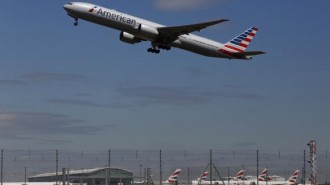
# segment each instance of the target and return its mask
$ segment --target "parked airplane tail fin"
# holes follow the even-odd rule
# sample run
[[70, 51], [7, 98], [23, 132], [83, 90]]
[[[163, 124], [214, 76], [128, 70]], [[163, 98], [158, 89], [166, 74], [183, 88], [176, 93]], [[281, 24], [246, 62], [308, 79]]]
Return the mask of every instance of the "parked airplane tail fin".
[[289, 177], [288, 181], [290, 185], [294, 185], [297, 184], [297, 179], [300, 171], [298, 170], [297, 170]]
[[208, 171], [204, 172], [201, 176], [196, 179], [199, 181], [205, 181], [206, 180], [209, 173], [207, 172]]
[[242, 33], [226, 43], [225, 43], [224, 47], [228, 50], [233, 53], [240, 52], [244, 52], [247, 48], [258, 31], [258, 28], [254, 27], [251, 27]]
[[272, 181], [273, 179], [272, 178], [268, 176], [268, 170], [269, 169], [265, 168], [258, 177], [258, 180], [261, 181]]
[[245, 170], [240, 170], [235, 176], [233, 179], [236, 180], [244, 180], [245, 172]]
[[177, 182], [177, 179], [181, 171], [181, 169], [176, 169], [170, 176], [166, 181], [168, 183], [173, 183]]

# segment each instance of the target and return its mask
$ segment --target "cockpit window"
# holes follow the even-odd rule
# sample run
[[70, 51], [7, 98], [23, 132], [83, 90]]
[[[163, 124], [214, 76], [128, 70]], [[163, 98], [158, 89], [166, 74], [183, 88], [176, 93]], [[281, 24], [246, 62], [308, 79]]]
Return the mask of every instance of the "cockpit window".
[[72, 3], [67, 3], [67, 5], [75, 5]]

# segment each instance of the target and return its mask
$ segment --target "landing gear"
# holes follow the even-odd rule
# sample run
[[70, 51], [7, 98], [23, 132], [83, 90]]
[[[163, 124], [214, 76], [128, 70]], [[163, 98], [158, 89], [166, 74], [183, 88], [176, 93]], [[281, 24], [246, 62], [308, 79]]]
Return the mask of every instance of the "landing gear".
[[153, 53], [159, 54], [160, 52], [160, 50], [156, 48], [148, 48], [148, 50], [146, 51]]
[[153, 42], [152, 41], [152, 46], [150, 49], [149, 47], [147, 51], [152, 53], [156, 53], [156, 54], [160, 53], [160, 49], [166, 50], [170, 50], [171, 48], [171, 46], [169, 45], [164, 44], [160, 44]]
[[78, 26], [78, 19], [77, 18], [73, 18], [75, 19], [74, 26]]
[[171, 46], [167, 45], [160, 45], [158, 46], [160, 49], [169, 50], [171, 49]]
[[71, 17], [75, 20], [74, 25], [74, 26], [78, 26], [78, 18], [77, 18], [72, 15], [68, 13], [66, 14]]

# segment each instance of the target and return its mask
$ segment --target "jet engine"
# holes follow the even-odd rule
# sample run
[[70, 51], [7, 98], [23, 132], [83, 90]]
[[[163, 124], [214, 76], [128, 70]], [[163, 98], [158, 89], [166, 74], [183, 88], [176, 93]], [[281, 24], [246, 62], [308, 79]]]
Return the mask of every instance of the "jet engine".
[[123, 43], [124, 42], [131, 44], [134, 44], [142, 41], [140, 40], [142, 39], [140, 39], [129, 33], [125, 32], [121, 32], [120, 35], [120, 39]]
[[152, 40], [156, 38], [159, 34], [158, 30], [155, 28], [147, 25], [141, 24], [138, 27], [138, 36], [146, 40]]

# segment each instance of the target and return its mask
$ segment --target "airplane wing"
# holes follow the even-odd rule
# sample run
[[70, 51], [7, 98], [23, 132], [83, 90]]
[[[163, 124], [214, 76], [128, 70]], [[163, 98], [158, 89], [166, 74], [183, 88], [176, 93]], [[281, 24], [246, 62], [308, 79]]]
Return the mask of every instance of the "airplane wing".
[[159, 39], [173, 42], [175, 40], [181, 35], [186, 34], [188, 34], [195, 31], [199, 31], [210, 26], [224, 22], [230, 20], [224, 19], [221, 19], [213, 21], [195, 24], [179, 26], [165, 27], [161, 27], [157, 28], [158, 32], [160, 33], [160, 37]]

